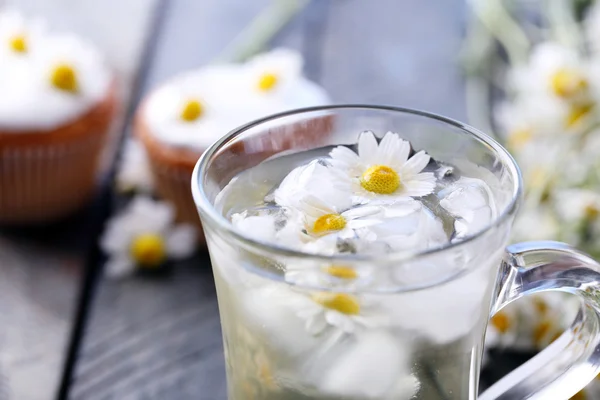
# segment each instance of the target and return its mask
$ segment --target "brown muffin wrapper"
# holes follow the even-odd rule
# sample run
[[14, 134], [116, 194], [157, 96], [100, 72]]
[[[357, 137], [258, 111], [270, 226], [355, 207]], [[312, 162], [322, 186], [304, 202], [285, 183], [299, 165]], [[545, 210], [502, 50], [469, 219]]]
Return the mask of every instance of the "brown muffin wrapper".
[[[140, 139], [147, 151], [158, 194], [162, 198], [172, 203], [176, 208], [178, 220], [196, 225], [203, 232], [198, 212], [191, 193], [191, 180], [194, 167], [202, 153], [188, 149], [173, 147], [158, 141], [152, 133], [142, 117], [143, 106], [138, 110], [135, 125], [135, 135]], [[269, 133], [258, 138], [252, 138], [237, 142], [228, 148], [229, 156], [225, 153], [221, 157], [224, 161], [222, 168], [217, 165], [213, 166], [223, 170], [219, 174], [223, 182], [227, 182], [235, 175], [243, 170], [258, 164], [273, 155], [285, 150], [294, 149], [299, 151], [304, 148], [313, 148], [321, 142], [332, 130], [333, 118], [330, 114], [284, 127], [276, 127], [269, 129]], [[201, 244], [205, 244], [204, 234], [201, 234]]]
[[105, 99], [79, 118], [64, 125], [49, 131], [12, 132], [0, 130], [0, 224], [25, 224], [52, 221], [68, 215], [82, 207], [93, 195], [95, 190], [97, 165], [117, 103], [116, 91], [113, 84]]

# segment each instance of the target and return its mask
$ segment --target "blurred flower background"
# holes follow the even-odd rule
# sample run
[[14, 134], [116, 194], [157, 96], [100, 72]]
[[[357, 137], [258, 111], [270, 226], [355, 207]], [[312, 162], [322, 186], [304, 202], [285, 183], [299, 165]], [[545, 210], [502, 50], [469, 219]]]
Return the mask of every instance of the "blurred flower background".
[[[525, 201], [515, 224], [513, 241], [554, 240], [566, 242], [587, 252], [597, 259], [600, 255], [600, 2], [585, 0], [543, 0], [537, 1], [471, 0], [474, 17], [463, 54], [469, 89], [470, 114], [473, 124], [493, 134], [511, 151], [521, 168], [525, 186]], [[578, 306], [570, 296], [549, 295], [520, 299], [492, 317], [486, 340], [487, 347], [529, 350], [541, 350], [554, 340], [572, 321]], [[600, 399], [600, 385], [593, 383], [587, 390], [578, 394], [577, 398]]]

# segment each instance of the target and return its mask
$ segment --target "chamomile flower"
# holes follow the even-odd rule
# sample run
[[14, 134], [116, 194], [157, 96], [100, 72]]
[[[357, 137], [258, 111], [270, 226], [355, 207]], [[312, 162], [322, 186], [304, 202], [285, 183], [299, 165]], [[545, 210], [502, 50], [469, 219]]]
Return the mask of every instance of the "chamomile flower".
[[263, 54], [258, 55], [247, 62], [246, 66], [250, 75], [249, 81], [252, 85], [255, 92], [265, 96], [269, 96], [276, 93], [284, 92], [299, 79], [301, 78], [302, 66], [302, 58], [300, 54], [292, 50], [280, 48]]
[[125, 145], [122, 160], [117, 172], [116, 181], [117, 187], [121, 192], [138, 191], [148, 193], [153, 192], [154, 184], [147, 154], [143, 146], [136, 139], [129, 139]]
[[556, 197], [556, 208], [562, 220], [567, 222], [576, 223], [583, 220], [594, 221], [598, 220], [600, 216], [600, 195], [596, 191], [581, 189], [568, 189], [557, 192]]
[[558, 217], [555, 212], [555, 210], [548, 205], [544, 204], [534, 204], [530, 205], [526, 204], [525, 205], [515, 222], [513, 229], [513, 239], [517, 241], [527, 241], [557, 239], [561, 228]]
[[45, 29], [44, 23], [40, 20], [28, 20], [19, 13], [13, 10], [0, 11], [0, 60], [4, 57], [22, 57], [32, 52], [38, 45], [44, 37]]
[[546, 42], [538, 45], [533, 49], [529, 62], [526, 66], [514, 70], [511, 77], [514, 87], [525, 92], [546, 95], [567, 101], [585, 102], [589, 98], [591, 82], [589, 72], [585, 62], [574, 50], [552, 42]]
[[495, 313], [491, 318], [486, 331], [485, 343], [486, 347], [495, 348], [511, 347], [516, 345], [518, 339], [519, 317], [518, 308], [513, 304], [512, 304]]
[[339, 208], [333, 202], [329, 202], [313, 195], [306, 195], [300, 201], [298, 205], [298, 209], [303, 217], [306, 231], [309, 235], [317, 237], [323, 236], [328, 234], [337, 233], [342, 235], [358, 229], [365, 228], [380, 223], [379, 217], [383, 214], [381, 207], [373, 206], [363, 206], [344, 210]]
[[305, 298], [308, 300], [298, 304], [296, 315], [305, 321], [305, 328], [307, 332], [313, 335], [319, 335], [329, 327], [334, 328], [340, 335], [344, 333], [352, 334], [361, 328], [372, 328], [389, 324], [389, 318], [378, 307], [378, 303], [364, 297], [360, 297], [346, 293], [324, 292], [316, 292]]
[[154, 269], [159, 267], [169, 259], [181, 259], [189, 256], [194, 252], [197, 242], [197, 233], [195, 227], [185, 224], [175, 225], [175, 212], [173, 207], [168, 203], [157, 201], [144, 197], [137, 197], [121, 212], [108, 221], [107, 228], [101, 239], [101, 247], [109, 258], [105, 266], [106, 274], [111, 277], [118, 278], [132, 273], [136, 267]]
[[385, 204], [390, 204], [407, 197], [421, 197], [432, 193], [436, 185], [436, 181], [432, 172], [422, 172], [431, 159], [423, 150], [409, 158], [411, 147], [409, 143], [399, 137], [396, 133], [388, 132], [379, 144], [372, 132], [368, 131], [360, 134], [358, 141], [358, 154], [346, 147], [338, 146], [330, 152], [333, 166], [343, 171], [345, 180], [352, 185], [354, 203], [363, 203], [373, 201]]

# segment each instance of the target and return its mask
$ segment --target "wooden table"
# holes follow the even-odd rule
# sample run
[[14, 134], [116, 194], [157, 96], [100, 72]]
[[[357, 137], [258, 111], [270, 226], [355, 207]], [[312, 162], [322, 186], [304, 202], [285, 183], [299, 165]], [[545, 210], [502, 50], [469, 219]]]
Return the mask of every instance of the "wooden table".
[[[190, 260], [177, 265], [169, 276], [153, 279], [137, 278], [116, 282], [99, 277], [86, 289], [93, 297], [86, 314], [85, 333], [79, 346], [72, 381], [66, 381], [71, 399], [82, 400], [173, 399], [218, 400], [226, 398], [224, 368], [217, 305], [208, 255], [200, 254]], [[466, 6], [462, 0], [314, 0], [273, 41], [273, 46], [287, 46], [300, 50], [306, 58], [305, 70], [308, 77], [322, 84], [337, 102], [382, 103], [423, 109], [465, 120], [464, 87], [457, 59], [466, 20]], [[27, 394], [5, 393], [0, 379], [0, 399], [41, 400], [53, 398], [68, 341], [90, 239], [86, 234], [98, 208], [93, 206], [75, 218], [46, 229], [4, 230], [0, 236], [0, 315], [0, 323], [9, 324], [11, 329], [2, 329], [0, 337], [0, 378], [3, 367], [1, 356], [6, 332], [13, 336], [12, 342], [31, 352], [31, 358], [23, 357], [20, 375], [41, 383]], [[160, 16], [152, 29], [157, 35], [149, 35], [151, 56], [143, 59], [140, 91], [133, 92], [132, 101], [137, 102], [140, 95], [174, 74], [210, 62], [266, 4], [268, 0], [165, 0], [157, 2]], [[17, 379], [9, 373], [5, 380]]]

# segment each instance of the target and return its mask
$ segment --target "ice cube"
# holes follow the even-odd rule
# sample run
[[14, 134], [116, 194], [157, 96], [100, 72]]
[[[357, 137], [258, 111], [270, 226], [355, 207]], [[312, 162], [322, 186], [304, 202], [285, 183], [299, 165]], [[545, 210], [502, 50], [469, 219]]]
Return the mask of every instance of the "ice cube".
[[386, 216], [389, 216], [382, 223], [370, 227], [370, 229], [376, 237], [377, 241], [386, 243], [392, 250], [416, 250], [434, 247], [442, 243], [448, 242], [448, 237], [444, 231], [441, 221], [428, 209], [416, 200], [412, 202], [404, 205], [399, 209], [393, 207], [386, 210]]
[[349, 346], [334, 363], [330, 369], [324, 374], [320, 389], [331, 396], [354, 398], [388, 398], [407, 399], [413, 397], [419, 387], [419, 383], [408, 368], [409, 352], [409, 347], [399, 339], [383, 331], [367, 332], [358, 338], [357, 342]]
[[453, 216], [457, 219], [454, 224], [455, 232], [456, 230], [454, 239], [459, 239], [478, 232], [485, 228], [495, 217], [494, 199], [490, 189], [482, 180], [474, 178], [463, 177], [452, 183], [438, 193], [437, 195], [440, 200], [440, 205]]
[[341, 183], [339, 178], [335, 177], [326, 160], [322, 159], [316, 159], [307, 164], [296, 168], [289, 173], [274, 192], [272, 197], [279, 206], [298, 207], [299, 203], [306, 195], [318, 193], [320, 199], [336, 206], [342, 210], [351, 207], [351, 198], [346, 195], [346, 191], [340, 190], [336, 190]]

